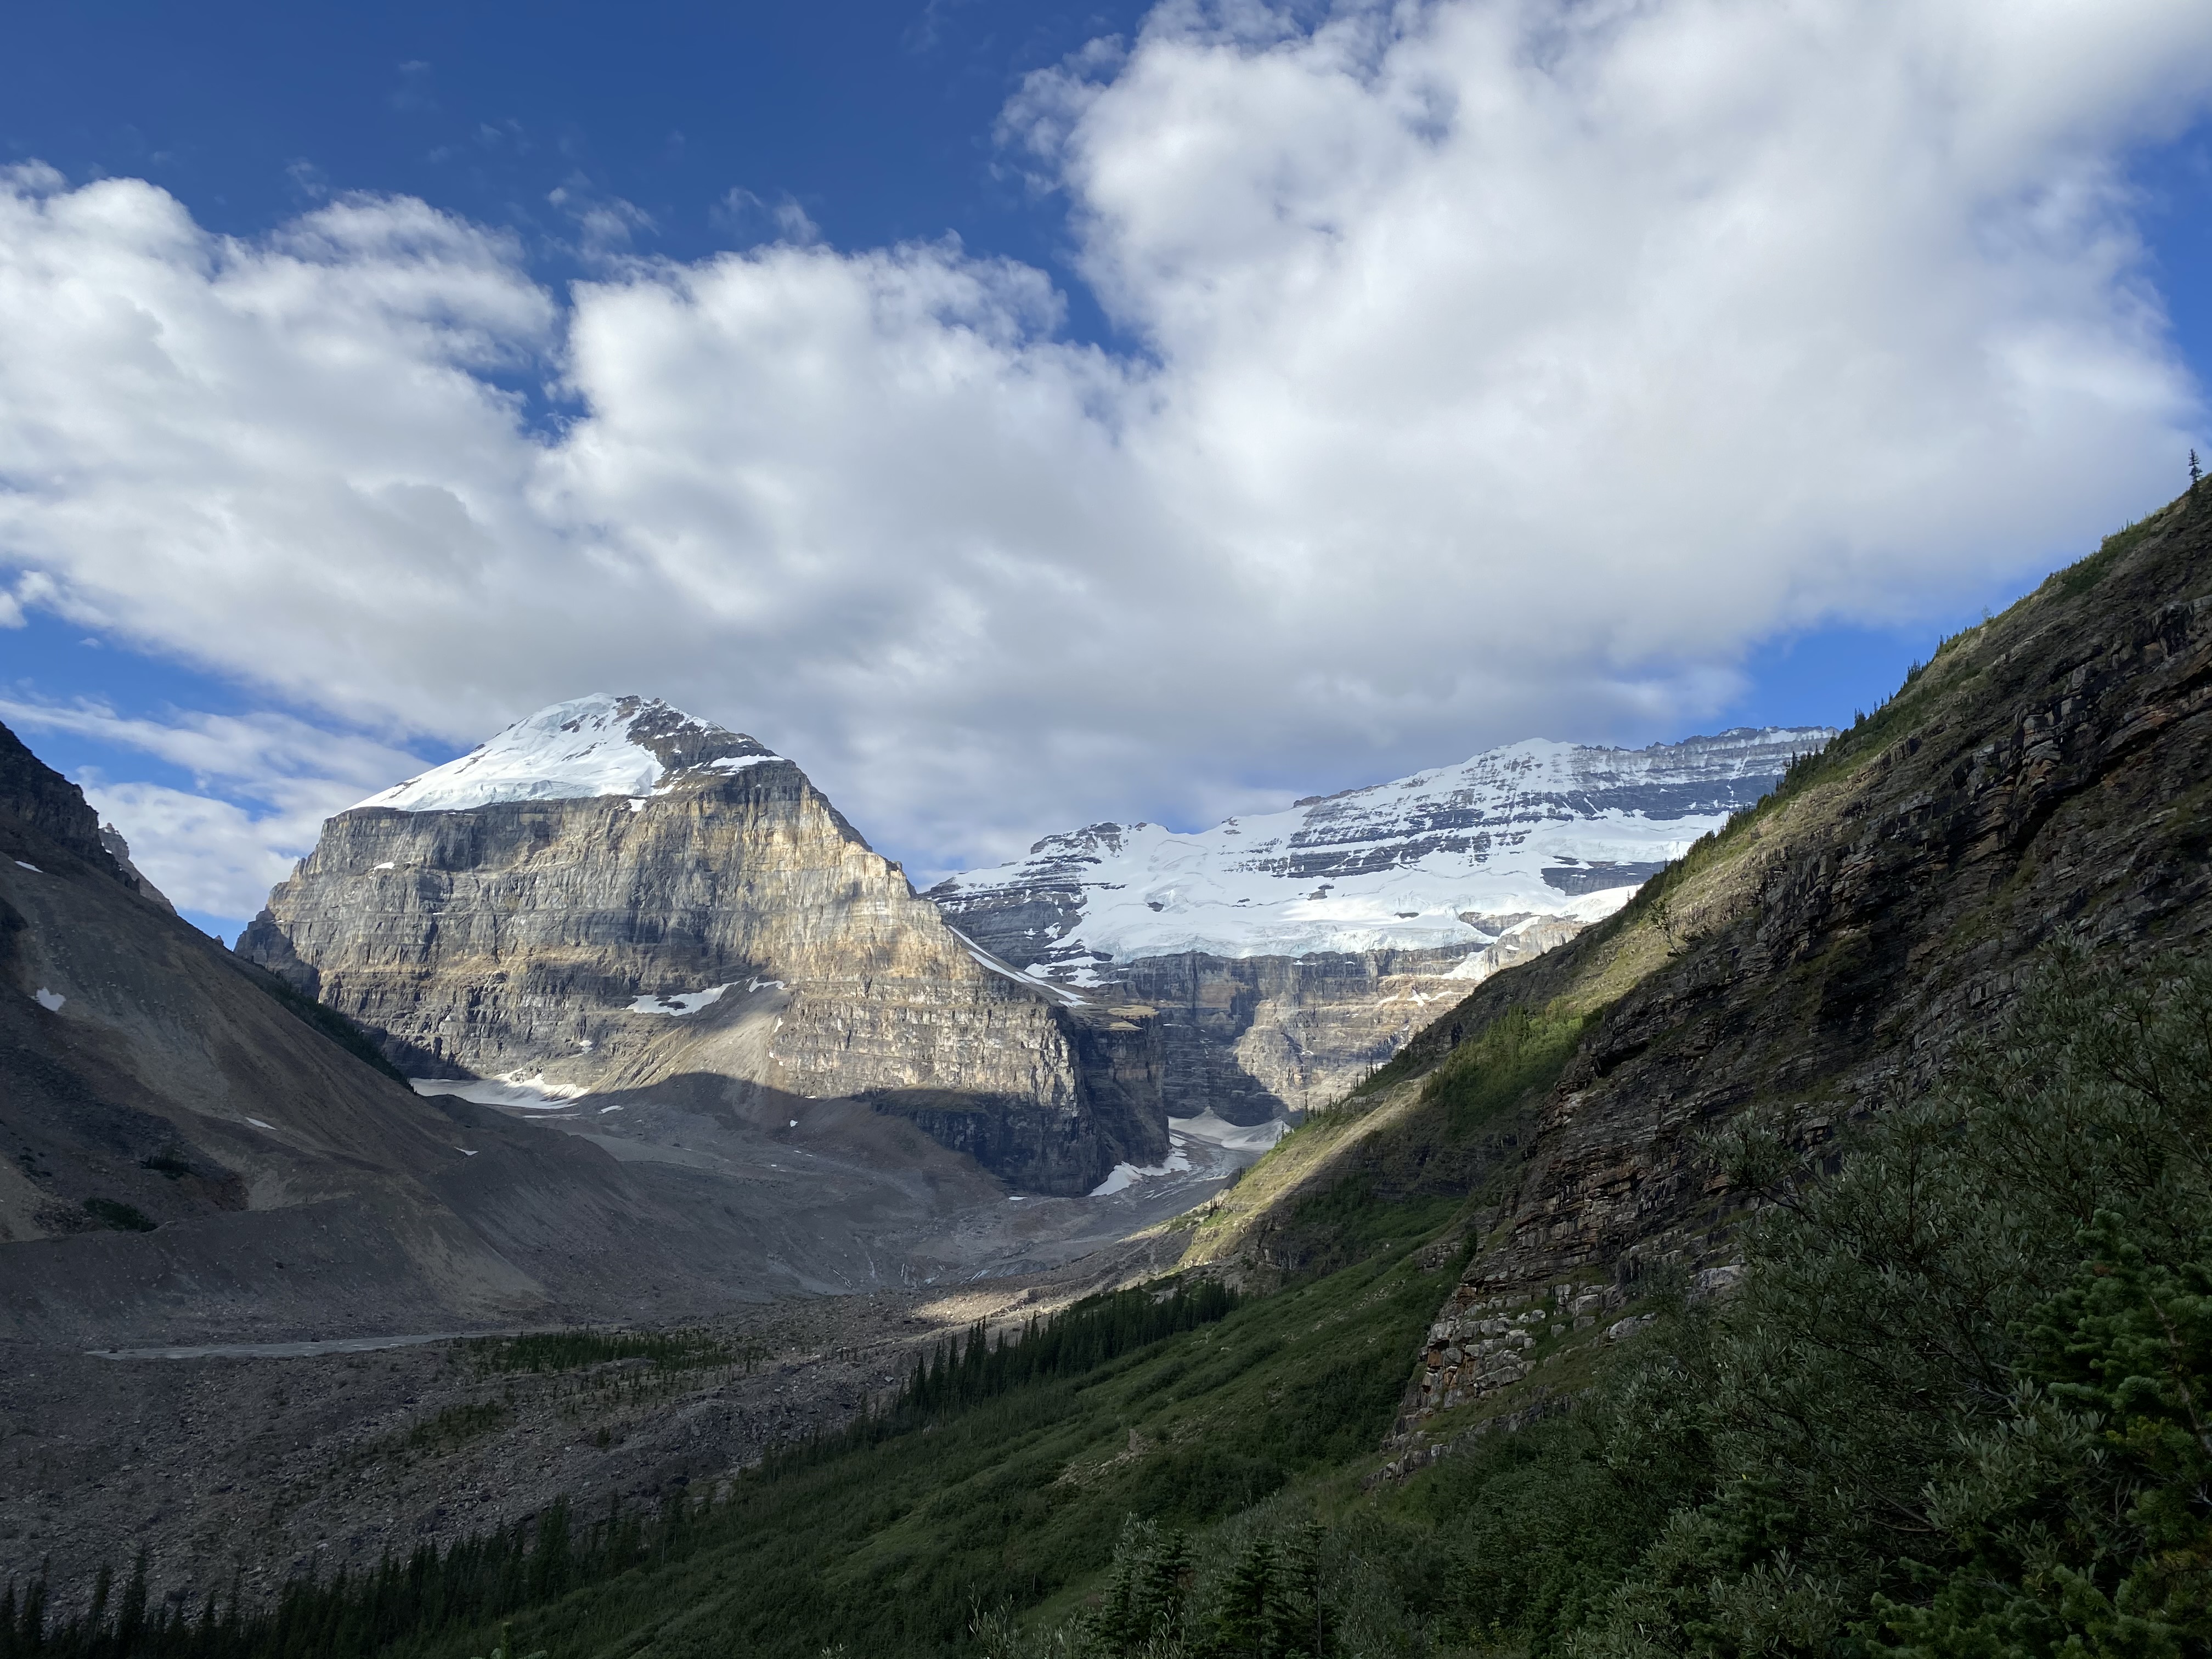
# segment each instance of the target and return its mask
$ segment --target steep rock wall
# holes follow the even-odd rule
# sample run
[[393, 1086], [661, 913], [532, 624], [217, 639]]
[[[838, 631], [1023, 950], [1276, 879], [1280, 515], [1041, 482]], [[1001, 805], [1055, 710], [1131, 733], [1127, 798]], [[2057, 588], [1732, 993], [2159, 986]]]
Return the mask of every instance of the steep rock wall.
[[1698, 1146], [1703, 1131], [1753, 1105], [1792, 1109], [1812, 1137], [1930, 1076], [1964, 1035], [1987, 1028], [2044, 944], [2070, 938], [2132, 961], [2164, 948], [2200, 949], [2212, 924], [2212, 491], [2179, 501], [1948, 647], [1887, 705], [1762, 811], [1691, 856], [1656, 895], [1559, 951], [1497, 978], [1413, 1042], [1400, 1065], [1410, 1090], [1468, 1034], [1512, 1007], [1584, 1011], [1594, 1022], [1539, 1114], [1518, 1184], [1435, 1324], [1414, 1389], [1412, 1423], [1521, 1380], [1545, 1331], [1626, 1332], [1615, 1315], [1663, 1265], [1712, 1290], [1731, 1277], [1729, 1227], [1749, 1196], [1729, 1191]]
[[1464, 948], [1316, 952], [1307, 956], [1223, 957], [1198, 952], [1140, 958], [1112, 969], [1115, 991], [1155, 1012], [1164, 1101], [1170, 1115], [1192, 1116], [1209, 1109], [1233, 1123], [1249, 1124], [1334, 1103], [1392, 1057], [1409, 1037], [1492, 974], [1576, 937], [1584, 925], [1569, 917], [1503, 918], [1498, 942], [1472, 954]]
[[331, 819], [319, 844], [240, 940], [240, 950], [378, 1033], [396, 1061], [416, 1076], [529, 1076], [583, 1090], [630, 1088], [692, 1073], [817, 1097], [926, 1088], [958, 1095], [1000, 1127], [992, 1145], [1029, 1149], [994, 1166], [1041, 1191], [1081, 1191], [1123, 1158], [1152, 1162], [1165, 1148], [1156, 1093], [1083, 1077], [1081, 1018], [1054, 996], [979, 959], [787, 760], [750, 757], [740, 770], [681, 770], [652, 796], [495, 801], [457, 811], [361, 806]]

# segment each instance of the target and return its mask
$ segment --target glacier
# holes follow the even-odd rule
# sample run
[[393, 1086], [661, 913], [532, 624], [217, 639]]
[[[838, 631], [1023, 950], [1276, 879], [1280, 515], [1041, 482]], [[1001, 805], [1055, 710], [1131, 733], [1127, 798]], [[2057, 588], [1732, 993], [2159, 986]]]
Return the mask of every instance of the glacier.
[[1112, 964], [1192, 952], [1231, 958], [1396, 951], [1480, 950], [1541, 918], [1586, 925], [1616, 911], [1646, 878], [1771, 787], [1793, 758], [1826, 745], [1830, 727], [1745, 728], [1635, 750], [1529, 739], [1482, 752], [1466, 761], [1185, 833], [1152, 823], [1100, 823], [1037, 841], [1026, 859], [947, 877], [927, 893], [963, 931], [998, 957], [1063, 983], [1091, 987], [1112, 977]]

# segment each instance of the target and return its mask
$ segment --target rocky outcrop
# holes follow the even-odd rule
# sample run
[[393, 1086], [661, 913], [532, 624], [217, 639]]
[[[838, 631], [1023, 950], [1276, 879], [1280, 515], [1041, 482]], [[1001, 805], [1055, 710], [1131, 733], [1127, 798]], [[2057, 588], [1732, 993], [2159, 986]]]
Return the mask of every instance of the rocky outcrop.
[[1042, 840], [1017, 863], [948, 878], [928, 894], [963, 933], [1006, 960], [1063, 985], [1158, 1009], [1169, 1109], [1190, 1115], [1207, 1104], [1235, 1122], [1253, 1123], [1334, 1099], [1387, 1060], [1410, 1035], [1498, 969], [1559, 944], [1619, 908], [1642, 881], [1768, 791], [1794, 757], [1818, 750], [1832, 734], [1827, 728], [1741, 729], [1633, 751], [1534, 740], [1483, 753], [1460, 765], [1298, 803], [1285, 812], [1231, 820], [1202, 834], [1178, 835], [1155, 825], [1103, 823]]
[[655, 702], [599, 697], [543, 710], [475, 753], [331, 818], [318, 846], [240, 939], [239, 951], [377, 1033], [401, 1068], [416, 1076], [530, 1078], [558, 1091], [635, 1090], [685, 1076], [722, 1080], [738, 1097], [763, 1089], [800, 1097], [936, 1098], [940, 1109], [902, 1114], [1018, 1182], [1047, 1193], [1086, 1191], [1118, 1162], [1154, 1163], [1165, 1152], [1164, 1124], [1137, 1024], [1082, 994], [1042, 987], [961, 939], [786, 758]]
[[1499, 929], [1492, 943], [1471, 952], [1461, 947], [1231, 957], [1194, 952], [1136, 959], [1115, 969], [1115, 988], [1155, 1015], [1166, 1108], [1174, 1117], [1196, 1116], [1209, 1107], [1230, 1122], [1249, 1125], [1334, 1103], [1389, 1060], [1412, 1035], [1491, 974], [1572, 939], [1584, 925], [1569, 917], [1511, 916], [1489, 919]]
[[1553, 954], [1497, 977], [1414, 1040], [1399, 1065], [1409, 1090], [1467, 1034], [1515, 1007], [1582, 1012], [1589, 1018], [1577, 1052], [1540, 1109], [1518, 1185], [1434, 1326], [1415, 1390], [1414, 1420], [1491, 1394], [1525, 1375], [1530, 1334], [1587, 1328], [1595, 1341], [1633, 1334], [1632, 1302], [1661, 1267], [1709, 1293], [1731, 1279], [1729, 1225], [1745, 1204], [1699, 1151], [1699, 1135], [1753, 1106], [1784, 1109], [1812, 1139], [1929, 1077], [1963, 1036], [1986, 1028], [2045, 943], [2071, 939], [2131, 962], [2161, 949], [2201, 949], [2212, 918], [2212, 493], [2174, 503], [1942, 651], [1892, 700], [1752, 817], [1698, 848], [1633, 908]]
[[[41, 763], [9, 728], [0, 725], [0, 830], [47, 849], [58, 849], [88, 871], [117, 880], [133, 892], [140, 890], [141, 878], [113, 854], [96, 813], [85, 799], [81, 789]], [[29, 861], [18, 859], [19, 868]]]
[[119, 830], [111, 823], [100, 823], [98, 832], [100, 845], [123, 872], [136, 884], [140, 894], [166, 909], [173, 912], [174, 906], [138, 869], [132, 860], [128, 842]]

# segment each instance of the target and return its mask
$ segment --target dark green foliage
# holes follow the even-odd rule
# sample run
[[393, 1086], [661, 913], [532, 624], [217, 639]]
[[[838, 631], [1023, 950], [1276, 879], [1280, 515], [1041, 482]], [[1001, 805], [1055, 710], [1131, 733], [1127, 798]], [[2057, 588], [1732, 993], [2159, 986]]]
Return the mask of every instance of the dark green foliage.
[[492, 1400], [453, 1406], [414, 1425], [398, 1438], [399, 1449], [409, 1451], [439, 1450], [456, 1446], [500, 1428], [513, 1414], [511, 1407], [501, 1401]]
[[2063, 569], [2055, 578], [2063, 592], [2070, 596], [2079, 596], [2096, 586], [2122, 556], [2142, 541], [2148, 532], [2154, 520], [2133, 522], [2106, 538], [2096, 552]]
[[112, 1602], [110, 1576], [103, 1570], [86, 1613], [76, 1619], [49, 1623], [44, 1580], [0, 1595], [0, 1659], [291, 1659], [308, 1653], [358, 1659], [439, 1632], [480, 1629], [520, 1607], [541, 1602], [665, 1555], [672, 1529], [665, 1520], [648, 1529], [638, 1516], [615, 1512], [577, 1536], [564, 1502], [557, 1502], [532, 1522], [458, 1542], [444, 1553], [426, 1545], [404, 1562], [390, 1559], [357, 1578], [297, 1579], [285, 1587], [274, 1607], [258, 1614], [242, 1612], [235, 1584], [221, 1610], [211, 1594], [195, 1620], [188, 1604], [162, 1601], [149, 1617], [143, 1555], [118, 1607]]
[[1187, 1633], [1188, 1606], [1194, 1571], [1186, 1535], [1179, 1530], [1163, 1533], [1154, 1523], [1133, 1518], [1122, 1528], [1098, 1608], [1086, 1622], [1086, 1634], [1109, 1654], [1126, 1654], [1182, 1641]]
[[2063, 952], [2047, 963], [1996, 1040], [1962, 1056], [1943, 1081], [1831, 1140], [1786, 1111], [1754, 1116], [1714, 1141], [1714, 1153], [1770, 1204], [1747, 1238], [1749, 1275], [1725, 1307], [1670, 1305], [1571, 1413], [1480, 1438], [1385, 1502], [1347, 1514], [1323, 1537], [1324, 1593], [1346, 1653], [1444, 1653], [1471, 1650], [1601, 1655], [2197, 1653], [2212, 1649], [2212, 967], [2178, 963], [2134, 975]]
[[1210, 1522], [1253, 1506], [1281, 1488], [1290, 1478], [1290, 1470], [1278, 1458], [1203, 1443], [1164, 1454], [1152, 1463], [1141, 1489], [1132, 1495], [1136, 1505], [1146, 1516], [1172, 1516], [1191, 1522]]
[[1320, 1591], [1318, 1528], [1310, 1523], [1281, 1539], [1267, 1531], [1256, 1531], [1237, 1553], [1199, 1622], [1194, 1651], [1206, 1659], [1316, 1659], [1325, 1645], [1326, 1624]]
[[1175, 1334], [1219, 1321], [1237, 1305], [1238, 1294], [1213, 1280], [1203, 1280], [1160, 1297], [1149, 1289], [1133, 1289], [1086, 1298], [1042, 1321], [1032, 1318], [1021, 1333], [1002, 1332], [994, 1339], [980, 1322], [966, 1336], [941, 1343], [928, 1361], [920, 1361], [882, 1423], [896, 1430], [976, 1404], [1037, 1379], [1076, 1376]]
[[2203, 1410], [2212, 1391], [2212, 1268], [2204, 1261], [2164, 1267], [2127, 1238], [2121, 1217], [2106, 1212], [2089, 1232], [2097, 1255], [2044, 1310], [2033, 1335], [2036, 1352], [2008, 1420], [1969, 1442], [1965, 1468], [1939, 1494], [1934, 1514], [1956, 1554], [1948, 1571], [1927, 1576], [1936, 1589], [1928, 1605], [1878, 1598], [1879, 1622], [1903, 1654], [1936, 1654], [1985, 1650], [2051, 1655], [2077, 1644], [2091, 1651], [2153, 1655], [2200, 1651], [2212, 1633], [2212, 1449]]
[[88, 1197], [83, 1200], [82, 1208], [106, 1227], [117, 1231], [144, 1232], [155, 1230], [158, 1224], [130, 1204], [98, 1197]]
[[1556, 1079], [1571, 1054], [1585, 1023], [1579, 1016], [1540, 1014], [1516, 1007], [1489, 1024], [1474, 1041], [1462, 1042], [1437, 1070], [1424, 1088], [1424, 1100], [1444, 1107], [1448, 1134], [1455, 1138], [1474, 1133]]
[[1204, 1570], [1195, 1564], [1186, 1535], [1133, 1517], [1123, 1526], [1097, 1606], [1038, 1641], [1024, 1644], [1010, 1620], [999, 1620], [984, 1646], [990, 1659], [1024, 1659], [1024, 1656], [1068, 1655], [1073, 1659], [1316, 1659], [1330, 1646], [1322, 1589], [1319, 1525], [1265, 1512], [1239, 1529], [1218, 1563]]
[[306, 995], [276, 975], [235, 957], [228, 958], [234, 968], [298, 1018], [310, 1025], [370, 1066], [404, 1085], [407, 1077], [387, 1058], [374, 1040], [345, 1015]]
[[1807, 1651], [1848, 1640], [1913, 1652], [2057, 1652], [2075, 1638], [2094, 1650], [2177, 1654], [2212, 1639], [2205, 1577], [2212, 1570], [2211, 1452], [2191, 1419], [2212, 1359], [2203, 1297], [2212, 1282], [2212, 968], [2189, 963], [2136, 981], [2070, 953], [2051, 961], [1993, 1044], [1966, 1056], [1941, 1088], [1894, 1105], [1846, 1140], [1840, 1170], [1816, 1181], [1785, 1119], [1735, 1140], [1739, 1170], [1765, 1176], [1777, 1204], [1752, 1240], [1752, 1271], [1704, 1362], [1712, 1497], [1677, 1512], [1619, 1591], [1607, 1623], [1612, 1648], [1687, 1652]]
[[622, 1361], [643, 1360], [658, 1371], [676, 1371], [739, 1362], [747, 1357], [702, 1331], [663, 1333], [574, 1329], [505, 1338], [478, 1339], [465, 1345], [463, 1349], [478, 1376], [509, 1373], [543, 1373], [579, 1370]]

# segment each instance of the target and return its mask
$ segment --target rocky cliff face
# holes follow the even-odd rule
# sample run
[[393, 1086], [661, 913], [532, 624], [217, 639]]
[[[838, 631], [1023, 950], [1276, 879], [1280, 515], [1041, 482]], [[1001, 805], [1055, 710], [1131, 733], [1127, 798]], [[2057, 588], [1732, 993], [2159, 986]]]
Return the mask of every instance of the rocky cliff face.
[[591, 697], [540, 712], [472, 754], [341, 813], [240, 942], [239, 951], [376, 1032], [401, 1068], [416, 1076], [532, 1079], [557, 1092], [627, 1091], [689, 1076], [794, 1096], [871, 1097], [1038, 1191], [1085, 1191], [1118, 1162], [1155, 1163], [1165, 1151], [1164, 1127], [1140, 1027], [1091, 998], [1038, 985], [963, 940], [852, 828], [793, 763], [747, 738], [639, 698]]
[[1356, 1111], [1386, 1112], [1468, 1035], [1514, 1008], [1584, 1013], [1581, 1045], [1536, 1115], [1519, 1180], [1435, 1325], [1415, 1393], [1415, 1422], [1520, 1381], [1546, 1332], [1627, 1334], [1632, 1304], [1655, 1269], [1668, 1266], [1706, 1290], [1729, 1281], [1729, 1224], [1748, 1199], [1728, 1190], [1697, 1144], [1699, 1134], [1756, 1106], [1786, 1112], [1812, 1139], [1929, 1076], [1963, 1036], [1987, 1025], [2041, 945], [2070, 939], [2131, 961], [2163, 948], [2201, 949], [2212, 919], [2212, 494], [2179, 501], [1944, 650], [1875, 716], [1844, 737], [1764, 809], [1693, 853], [1630, 910], [1553, 954], [1494, 979], [1420, 1035]]
[[137, 888], [106, 849], [82, 795], [0, 727], [0, 1342], [27, 1338], [73, 1345], [196, 1342], [465, 1328], [628, 1312], [653, 1297], [690, 1305], [796, 1287], [766, 1260], [759, 1226], [681, 1199], [658, 1171], [626, 1167], [582, 1141], [539, 1133], [461, 1103], [426, 1101], [337, 1042], [310, 1010]]
[[[128, 850], [117, 835], [112, 846], [97, 816], [77, 787], [45, 765], [6, 726], [0, 726], [0, 829], [27, 850], [34, 841], [42, 848], [58, 850], [85, 871], [117, 882], [132, 892], [141, 891], [142, 879], [127, 863]], [[30, 867], [27, 858], [12, 859], [19, 869]]]
[[1389, 1059], [1409, 1036], [1497, 969], [1559, 945], [1619, 908], [1644, 880], [1770, 789], [1793, 757], [1820, 748], [1827, 728], [1768, 728], [1628, 750], [1529, 740], [1461, 763], [1182, 836], [1153, 825], [1103, 823], [1040, 841], [1023, 861], [948, 878], [928, 894], [966, 934], [1003, 958], [1061, 985], [1107, 993], [1157, 1010], [1166, 1098], [1178, 1116], [1210, 1104], [1233, 1121], [1250, 1123], [1335, 1098]]
[[1498, 938], [1480, 949], [1390, 950], [1230, 957], [1197, 952], [1135, 959], [1115, 968], [1116, 988], [1153, 1013], [1161, 1058], [1163, 1097], [1171, 1116], [1194, 1116], [1209, 1108], [1231, 1122], [1248, 1125], [1329, 1104], [1389, 1060], [1409, 1037], [1490, 974], [1572, 939], [1583, 925], [1570, 917], [1504, 917]]

